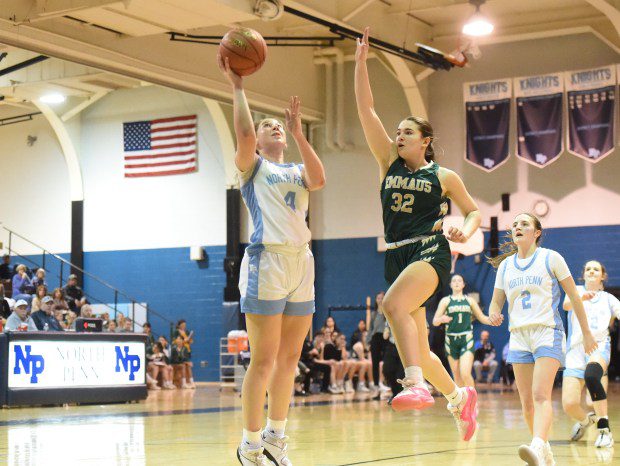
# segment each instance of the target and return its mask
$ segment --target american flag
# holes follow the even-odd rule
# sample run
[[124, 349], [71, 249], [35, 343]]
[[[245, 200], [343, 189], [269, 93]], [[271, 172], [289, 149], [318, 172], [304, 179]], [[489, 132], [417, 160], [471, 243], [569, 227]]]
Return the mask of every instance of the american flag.
[[146, 121], [128, 122], [123, 124], [124, 154], [124, 169], [125, 177], [139, 177], [158, 176], [187, 173], [196, 171], [197, 146], [196, 115], [192, 115]]

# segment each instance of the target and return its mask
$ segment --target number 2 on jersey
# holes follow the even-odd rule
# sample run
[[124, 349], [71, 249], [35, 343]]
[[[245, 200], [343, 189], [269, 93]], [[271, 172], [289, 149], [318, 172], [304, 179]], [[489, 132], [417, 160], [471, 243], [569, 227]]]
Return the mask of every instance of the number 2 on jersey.
[[404, 196], [397, 192], [392, 194], [392, 199], [394, 200], [394, 204], [390, 209], [396, 212], [400, 211], [407, 213], [412, 213], [412, 206], [414, 202], [414, 198], [413, 194], [405, 194]]
[[525, 290], [524, 289], [521, 293], [522, 301], [522, 307], [524, 310], [527, 309], [531, 309], [531, 302], [530, 304], [531, 295], [529, 291]]
[[295, 204], [295, 199], [296, 193], [292, 191], [289, 191], [285, 196], [284, 198], [286, 205], [290, 207], [293, 211], [296, 211]]

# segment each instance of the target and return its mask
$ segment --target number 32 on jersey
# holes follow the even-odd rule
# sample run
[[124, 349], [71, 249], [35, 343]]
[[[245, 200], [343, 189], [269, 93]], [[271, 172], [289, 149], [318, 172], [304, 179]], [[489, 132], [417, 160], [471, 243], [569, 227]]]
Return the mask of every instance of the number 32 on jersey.
[[414, 202], [414, 195], [409, 193], [403, 195], [397, 192], [393, 192], [392, 197], [394, 203], [391, 207], [391, 210], [398, 212], [412, 213], [412, 206]]

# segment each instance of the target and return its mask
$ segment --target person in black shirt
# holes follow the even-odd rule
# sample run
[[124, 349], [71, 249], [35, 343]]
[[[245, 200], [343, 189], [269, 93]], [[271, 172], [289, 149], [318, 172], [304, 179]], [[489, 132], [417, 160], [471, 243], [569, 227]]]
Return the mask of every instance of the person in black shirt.
[[327, 361], [331, 361], [332, 367], [332, 377], [335, 381], [330, 390], [333, 393], [344, 393], [344, 378], [347, 368], [344, 361], [342, 359], [342, 351], [337, 348], [334, 342], [338, 334], [337, 332], [332, 332], [331, 328], [325, 328], [324, 333], [325, 342], [321, 351], [321, 359]]
[[14, 273], [10, 266], [11, 259], [10, 255], [7, 254], [3, 256], [3, 262], [0, 266], [0, 280], [11, 280]]
[[77, 284], [77, 276], [74, 274], [70, 274], [68, 278], [67, 284], [63, 290], [68, 304], [71, 310], [79, 316], [81, 307], [87, 302], [83, 291]]
[[10, 316], [11, 312], [10, 306], [8, 301], [5, 296], [5, 294], [4, 285], [0, 283], [0, 318], [4, 319], [5, 320]]
[[489, 338], [489, 332], [485, 330], [481, 332], [480, 337], [481, 339], [475, 344], [474, 363], [474, 370], [476, 374], [476, 382], [480, 384], [483, 380], [482, 375], [482, 371], [488, 371], [487, 379], [487, 383], [493, 383], [494, 375], [498, 366], [498, 363], [495, 358], [496, 356], [496, 352], [494, 347]]
[[311, 340], [308, 337], [304, 342], [302, 349], [300, 361], [311, 370], [304, 379], [303, 385], [306, 392], [310, 393], [310, 384], [312, 379], [322, 373], [321, 386], [321, 392], [325, 393], [329, 393], [329, 388], [331, 372], [330, 364], [319, 361], [320, 355], [319, 350], [314, 347]]
[[356, 329], [352, 334], [350, 342], [351, 348], [359, 341], [361, 341], [362, 334], [367, 331], [366, 327], [366, 323], [364, 319], [360, 319], [358, 323], [358, 325]]

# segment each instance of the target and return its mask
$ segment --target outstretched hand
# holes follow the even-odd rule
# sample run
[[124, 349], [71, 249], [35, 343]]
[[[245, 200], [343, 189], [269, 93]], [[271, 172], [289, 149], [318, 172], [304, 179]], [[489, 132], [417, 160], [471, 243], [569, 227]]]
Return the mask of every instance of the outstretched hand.
[[489, 316], [489, 324], [492, 326], [500, 326], [503, 322], [503, 314], [492, 314], [490, 315]]
[[242, 88], [243, 84], [242, 81], [242, 77], [236, 74], [230, 67], [229, 61], [228, 57], [222, 57], [218, 52], [217, 56], [217, 60], [219, 68], [222, 73], [228, 80], [234, 88]]
[[291, 96], [289, 102], [289, 108], [285, 109], [285, 121], [286, 129], [293, 137], [303, 135], [301, 120], [301, 116], [300, 107], [301, 103], [298, 96]]
[[364, 30], [363, 36], [356, 39], [357, 47], [355, 57], [355, 62], [364, 62], [367, 60], [369, 47], [369, 33], [370, 27], [367, 26]]

